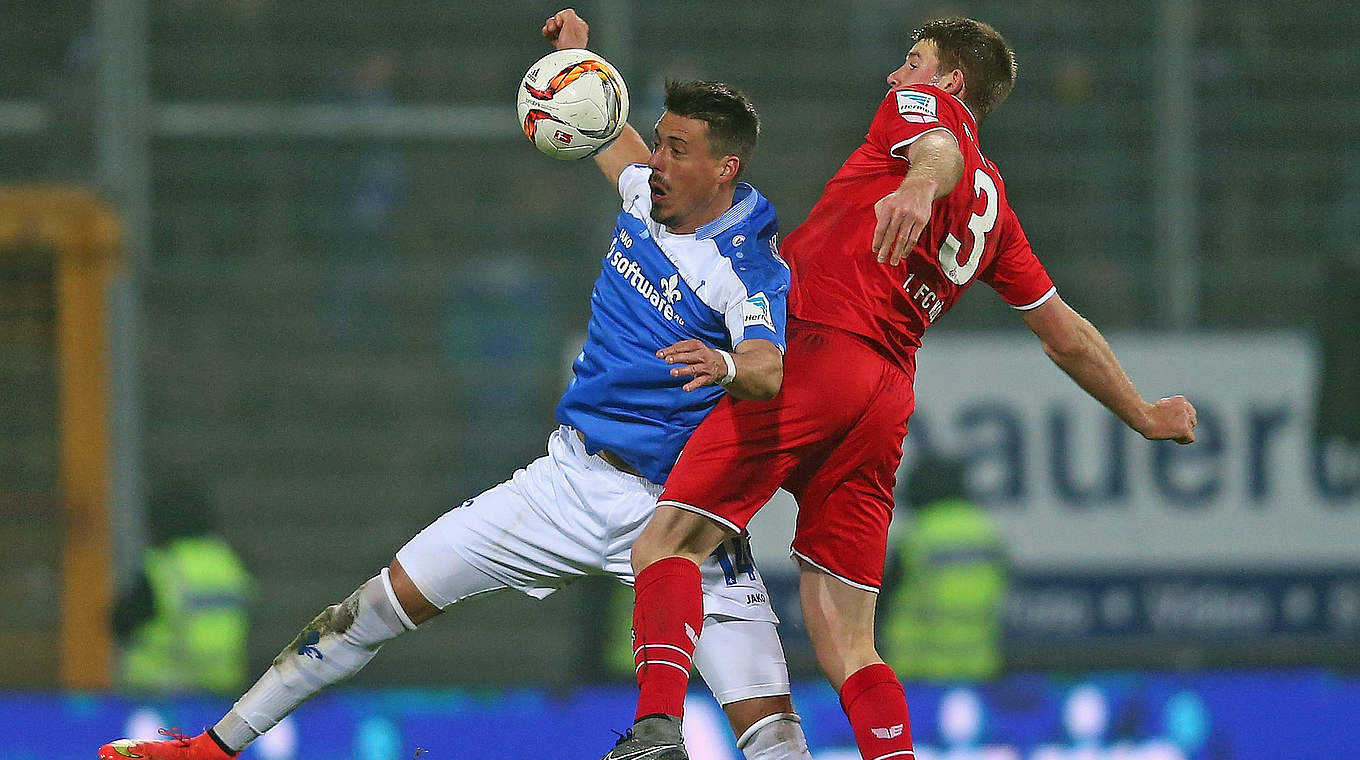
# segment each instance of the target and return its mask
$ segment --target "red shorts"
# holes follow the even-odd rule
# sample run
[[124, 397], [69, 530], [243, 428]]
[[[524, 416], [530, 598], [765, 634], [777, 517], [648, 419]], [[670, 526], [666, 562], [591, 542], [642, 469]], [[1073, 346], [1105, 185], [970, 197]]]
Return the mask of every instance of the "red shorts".
[[795, 556], [858, 588], [875, 591], [881, 586], [889, 524], [894, 504], [893, 492], [909, 417], [914, 407], [913, 378], [860, 337], [839, 329], [790, 319], [783, 385], [777, 397], [769, 402], [722, 399], [692, 435], [672, 471], [658, 502], [704, 515], [735, 531], [743, 530], [753, 515], [783, 486], [798, 500], [799, 509], [792, 549]]

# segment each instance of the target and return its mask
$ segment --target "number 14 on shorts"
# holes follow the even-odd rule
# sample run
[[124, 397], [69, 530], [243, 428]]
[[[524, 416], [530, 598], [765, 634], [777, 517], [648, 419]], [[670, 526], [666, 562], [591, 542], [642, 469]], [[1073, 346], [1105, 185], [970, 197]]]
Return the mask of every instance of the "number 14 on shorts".
[[718, 563], [723, 571], [727, 585], [737, 585], [739, 574], [745, 574], [749, 580], [757, 580], [756, 570], [748, 539], [744, 535], [722, 542], [711, 555]]

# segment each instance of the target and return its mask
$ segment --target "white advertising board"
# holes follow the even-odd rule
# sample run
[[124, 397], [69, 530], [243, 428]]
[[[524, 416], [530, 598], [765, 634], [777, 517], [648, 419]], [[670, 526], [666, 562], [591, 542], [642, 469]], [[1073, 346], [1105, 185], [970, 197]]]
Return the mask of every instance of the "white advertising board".
[[[1360, 565], [1360, 484], [1328, 469], [1312, 437], [1319, 359], [1307, 335], [1288, 333], [1166, 334], [1135, 333], [1110, 335], [1110, 343], [1145, 398], [1184, 394], [1198, 407], [1199, 441], [1191, 446], [1145, 441], [1078, 388], [1043, 353], [1036, 339], [1027, 332], [954, 332], [928, 336], [918, 356], [916, 407], [905, 446], [907, 460], [925, 448], [964, 457], [976, 498], [990, 507], [1003, 525], [1016, 566], [1029, 569], [1121, 570], [1174, 569], [1281, 569]], [[792, 501], [782, 492], [753, 528], [760, 559], [785, 552]]]

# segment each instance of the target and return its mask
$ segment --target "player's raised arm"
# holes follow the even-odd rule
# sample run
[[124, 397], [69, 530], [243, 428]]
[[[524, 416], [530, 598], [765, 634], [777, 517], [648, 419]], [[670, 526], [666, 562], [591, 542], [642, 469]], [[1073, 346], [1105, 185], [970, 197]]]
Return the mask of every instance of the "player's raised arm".
[[876, 224], [873, 239], [873, 248], [879, 262], [896, 266], [910, 252], [929, 221], [933, 202], [949, 194], [962, 176], [964, 161], [956, 140], [948, 131], [936, 130], [923, 134], [911, 144], [908, 154], [910, 168], [898, 189], [875, 203]]
[[621, 134], [613, 141], [592, 156], [596, 164], [613, 186], [617, 189], [621, 172], [628, 166], [634, 164], [646, 164], [652, 152], [639, 134], [631, 125], [625, 125]]
[[1043, 304], [1021, 314], [1029, 327], [1040, 339], [1046, 354], [1089, 394], [1108, 408], [1132, 428], [1149, 440], [1174, 440], [1182, 445], [1195, 442], [1196, 410], [1182, 395], [1146, 402], [1120, 365], [1105, 339], [1092, 324], [1055, 295]]
[[[622, 132], [617, 138], [593, 155], [596, 164], [616, 190], [620, 174], [630, 164], [647, 162], [651, 152], [646, 143], [632, 126], [625, 124]], [[568, 8], [558, 12], [546, 20], [541, 33], [557, 50], [581, 48], [587, 48], [589, 28], [587, 22], [578, 15], [574, 9]]]

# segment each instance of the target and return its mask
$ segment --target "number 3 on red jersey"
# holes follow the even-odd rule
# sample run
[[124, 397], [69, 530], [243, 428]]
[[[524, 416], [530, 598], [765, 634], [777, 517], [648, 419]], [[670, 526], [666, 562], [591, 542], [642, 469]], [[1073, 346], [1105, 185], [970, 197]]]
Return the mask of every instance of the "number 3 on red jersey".
[[983, 211], [970, 216], [967, 226], [972, 235], [972, 245], [966, 262], [960, 264], [957, 257], [963, 243], [951, 233], [947, 234], [938, 251], [939, 262], [945, 275], [956, 285], [966, 285], [976, 273], [982, 258], [986, 234], [994, 228], [998, 213], [996, 185], [990, 176], [980, 168], [974, 172], [973, 184], [975, 194], [984, 200]]

